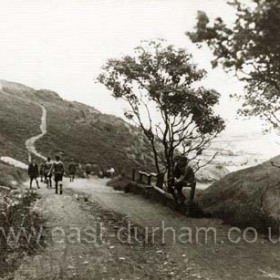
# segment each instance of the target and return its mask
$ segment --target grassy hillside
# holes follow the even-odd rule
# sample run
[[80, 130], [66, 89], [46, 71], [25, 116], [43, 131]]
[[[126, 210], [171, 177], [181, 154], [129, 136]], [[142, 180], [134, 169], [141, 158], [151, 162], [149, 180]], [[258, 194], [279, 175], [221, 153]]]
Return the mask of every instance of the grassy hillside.
[[40, 132], [39, 128], [41, 115], [41, 109], [33, 103], [32, 97], [31, 93], [34, 91], [27, 87], [18, 84], [3, 82], [1, 82], [2, 86], [0, 90], [0, 156], [10, 156], [27, 163], [28, 158], [25, 146], [25, 140]]
[[[279, 202], [280, 196], [280, 169], [278, 168], [272, 167], [270, 161], [269, 161], [259, 165], [229, 174], [211, 186], [200, 194], [197, 199], [200, 207], [206, 213], [210, 214], [214, 217], [221, 218], [232, 224], [244, 226], [253, 226], [264, 231], [268, 226], [277, 227], [280, 223], [280, 206]], [[280, 157], [277, 157], [272, 160], [280, 166]]]
[[[29, 87], [19, 84], [0, 80], [0, 144], [2, 148], [0, 150], [0, 156], [9, 156], [27, 163], [27, 154], [25, 146], [25, 141], [30, 137], [40, 133], [39, 129], [42, 111], [38, 104], [42, 104], [47, 110], [47, 127], [48, 133], [36, 143], [37, 150], [46, 156], [50, 155], [52, 157], [58, 153], [62, 155], [63, 161], [67, 163], [72, 157], [78, 163], [82, 164], [89, 162], [96, 164], [100, 167], [114, 166], [117, 172], [125, 171], [130, 176], [132, 168], [136, 168], [148, 171], [155, 171], [153, 165], [153, 156], [146, 139], [143, 135], [140, 130], [130, 125], [123, 120], [112, 115], [103, 114], [92, 107], [76, 102], [72, 102], [64, 100], [56, 93], [48, 90], [35, 90]], [[228, 172], [224, 169], [217, 169], [216, 166], [209, 166], [196, 175], [200, 181], [211, 181], [216, 180], [223, 176]]]
[[25, 140], [34, 135], [40, 133], [39, 127], [41, 116], [41, 108], [35, 103], [39, 103], [46, 107], [47, 111], [47, 125], [48, 133], [36, 143], [36, 149], [43, 154], [53, 156], [59, 152], [66, 163], [73, 157], [79, 163], [91, 162], [97, 164], [101, 167], [114, 166], [117, 171], [127, 170], [128, 173], [134, 167], [151, 170], [152, 166], [152, 158], [151, 153], [142, 134], [135, 128], [127, 124], [121, 119], [111, 115], [103, 114], [91, 107], [77, 102], [71, 102], [63, 100], [58, 94], [51, 91], [43, 90], [36, 91], [30, 88], [19, 84], [3, 81], [1, 81], [2, 87], [0, 91], [0, 110], [1, 114], [0, 125], [1, 129], [0, 144], [4, 147], [0, 152], [0, 156], [10, 156], [25, 162], [27, 161], [27, 155], [25, 147]]
[[[144, 146], [145, 140], [138, 131], [127, 124], [119, 118], [110, 115], [102, 114], [91, 107], [75, 102], [68, 102], [60, 99], [54, 100], [50, 95], [50, 99], [39, 100], [47, 109], [48, 134], [37, 143], [37, 148], [45, 154], [61, 152], [66, 160], [72, 157], [79, 162], [91, 162], [100, 166], [114, 166], [118, 171], [130, 169], [137, 166], [141, 166], [141, 168], [148, 168], [152, 165], [151, 152]], [[36, 95], [42, 96], [44, 91], [38, 91]]]

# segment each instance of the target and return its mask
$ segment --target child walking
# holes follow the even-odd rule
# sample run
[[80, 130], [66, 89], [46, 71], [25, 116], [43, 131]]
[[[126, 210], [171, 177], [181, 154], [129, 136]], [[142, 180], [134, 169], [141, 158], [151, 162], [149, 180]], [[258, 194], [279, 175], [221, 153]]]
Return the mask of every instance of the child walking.
[[62, 184], [64, 172], [65, 172], [64, 165], [60, 159], [60, 156], [57, 155], [55, 158], [55, 161], [54, 161], [50, 171], [51, 172], [54, 174], [55, 188], [55, 193], [58, 194], [58, 188], [60, 192], [61, 195], [63, 191], [63, 186]]

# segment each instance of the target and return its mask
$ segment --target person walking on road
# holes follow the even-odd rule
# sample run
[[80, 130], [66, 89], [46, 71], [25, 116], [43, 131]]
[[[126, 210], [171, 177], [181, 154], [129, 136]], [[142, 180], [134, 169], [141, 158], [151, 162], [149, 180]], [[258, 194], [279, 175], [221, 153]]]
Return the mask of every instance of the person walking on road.
[[40, 188], [39, 185], [38, 179], [39, 173], [39, 169], [38, 164], [37, 164], [35, 159], [32, 159], [32, 161], [29, 165], [28, 170], [28, 174], [30, 178], [30, 189], [32, 189], [32, 184], [33, 180], [35, 180], [37, 185], [38, 190]]
[[57, 155], [55, 158], [55, 162], [53, 162], [50, 172], [53, 172], [54, 176], [55, 184], [55, 193], [58, 194], [58, 187], [60, 190], [60, 194], [62, 194], [63, 190], [63, 184], [62, 186], [63, 177], [65, 172], [64, 165], [60, 159], [60, 156]]
[[88, 162], [85, 166], [86, 178], [89, 179], [89, 175], [91, 174], [92, 168], [91, 164], [89, 163]]
[[68, 170], [70, 178], [70, 182], [74, 182], [76, 170], [76, 165], [74, 161], [72, 160], [68, 166]]
[[44, 164], [44, 171], [45, 181], [47, 185], [47, 188], [52, 188], [52, 171], [51, 173], [52, 164], [53, 164], [50, 157], [48, 157]]
[[40, 178], [41, 180], [39, 181], [44, 182], [44, 165], [43, 161], [40, 165], [39, 172], [40, 170]]

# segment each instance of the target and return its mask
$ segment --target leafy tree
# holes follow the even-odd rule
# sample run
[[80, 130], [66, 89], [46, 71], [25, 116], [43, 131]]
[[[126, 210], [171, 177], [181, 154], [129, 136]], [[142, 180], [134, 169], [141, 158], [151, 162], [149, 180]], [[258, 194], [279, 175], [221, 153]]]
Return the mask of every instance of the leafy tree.
[[129, 110], [125, 112], [125, 116], [140, 127], [149, 141], [153, 150], [155, 166], [159, 174], [167, 170], [169, 179], [173, 172], [173, 158], [178, 150], [192, 160], [197, 159], [195, 168], [201, 167], [198, 158], [202, 151], [209, 146], [212, 139], [224, 129], [224, 121], [214, 113], [213, 107], [218, 103], [219, 95], [216, 91], [203, 88], [196, 85], [206, 74], [204, 70], [199, 70], [191, 61], [191, 56], [185, 49], [177, 49], [170, 45], [166, 46], [162, 41], [146, 42], [136, 48], [134, 56], [125, 56], [119, 59], [109, 59], [103, 69], [103, 73], [99, 75], [98, 81], [107, 87], [115, 98], [125, 100], [129, 106]]
[[213, 53], [215, 58], [212, 62], [212, 66], [215, 67], [220, 64], [227, 70], [233, 71], [241, 80], [246, 82], [244, 103], [239, 113], [249, 116], [255, 115], [265, 119], [275, 128], [279, 127], [280, 118], [279, 114], [280, 104], [280, 31], [280, 0], [254, 0], [248, 1], [240, 0], [236, 0], [230, 3], [236, 10], [236, 19], [233, 26], [229, 26], [220, 18], [216, 18], [212, 23], [204, 12], [198, 12], [197, 22], [195, 27], [195, 31], [187, 33], [191, 40], [201, 46], [203, 42], [209, 46]]

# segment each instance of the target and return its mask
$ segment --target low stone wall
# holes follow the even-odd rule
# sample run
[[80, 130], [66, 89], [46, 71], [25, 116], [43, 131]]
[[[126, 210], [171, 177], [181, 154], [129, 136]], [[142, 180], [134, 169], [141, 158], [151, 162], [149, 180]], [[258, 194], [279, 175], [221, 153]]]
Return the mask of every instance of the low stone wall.
[[[149, 186], [135, 182], [132, 181], [127, 184], [125, 188], [125, 192], [129, 192], [137, 195], [141, 195], [145, 197], [146, 199], [151, 201], [153, 202], [160, 203], [165, 206], [175, 209], [176, 205], [173, 196], [169, 193], [167, 193], [161, 189], [155, 186]], [[189, 195], [188, 197], [189, 192], [187, 192], [186, 200], [183, 208], [180, 208], [180, 212], [186, 213], [188, 209]], [[196, 205], [195, 201], [194, 203], [193, 202], [194, 206]]]

